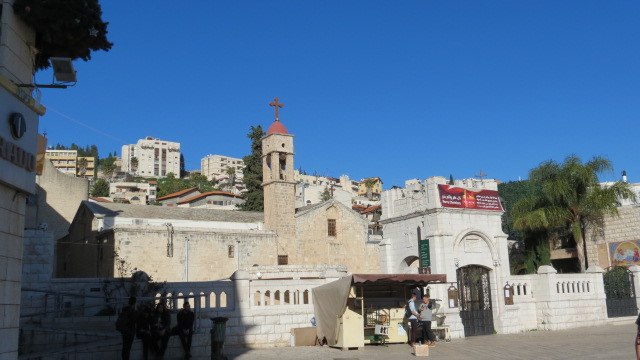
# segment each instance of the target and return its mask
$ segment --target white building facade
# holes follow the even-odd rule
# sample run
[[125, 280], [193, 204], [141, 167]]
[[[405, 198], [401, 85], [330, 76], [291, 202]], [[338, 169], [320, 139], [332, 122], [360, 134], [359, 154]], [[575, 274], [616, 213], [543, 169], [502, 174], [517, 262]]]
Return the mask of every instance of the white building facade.
[[13, 1], [3, 1], [3, 10], [0, 14], [0, 207], [0, 264], [0, 316], [0, 334], [2, 338], [0, 342], [0, 359], [18, 359], [18, 353], [21, 285], [21, 272], [23, 252], [26, 204], [27, 198], [36, 193], [36, 162], [39, 116], [44, 114], [45, 108], [36, 101], [27, 87], [18, 87], [17, 84], [31, 84], [34, 70], [34, 54], [30, 51], [29, 44], [35, 44], [35, 32], [21, 21], [14, 13], [12, 6]]
[[[176, 177], [180, 177], [180, 158], [181, 152], [180, 147], [180, 143], [163, 140], [151, 137], [146, 137], [145, 139], [141, 139], [135, 144], [124, 145], [122, 148], [122, 171], [138, 176], [148, 178], [160, 178], [165, 177], [168, 173], [173, 173]], [[133, 159], [133, 158], [137, 158], [137, 167]]]
[[154, 180], [147, 183], [127, 182], [113, 182], [109, 184], [109, 197], [115, 202], [125, 200], [132, 204], [140, 204], [144, 205], [155, 202], [157, 190], [157, 184]]
[[244, 167], [244, 163], [242, 159], [221, 155], [212, 155], [208, 155], [201, 159], [201, 174], [206, 176], [209, 181], [214, 179], [219, 180], [223, 177], [225, 178], [228, 176], [227, 169], [231, 168], [235, 170], [236, 179], [241, 179]]
[[[500, 288], [510, 276], [507, 240], [507, 235], [503, 233], [501, 226], [502, 208], [498, 197], [496, 180], [461, 179], [451, 186], [444, 177], [432, 177], [422, 181], [409, 179], [404, 187], [384, 191], [382, 195], [382, 215], [380, 223], [383, 227], [382, 260], [387, 273], [415, 273], [421, 271], [437, 274], [446, 274], [448, 280], [463, 293], [473, 294], [474, 301], [488, 301], [482, 304], [484, 312], [469, 313], [461, 310], [464, 306], [452, 308], [453, 312], [446, 318], [453, 327], [453, 336], [472, 336], [479, 329], [488, 333], [501, 330], [501, 319], [498, 315]], [[433, 286], [431, 290], [434, 298], [447, 299], [447, 286]], [[463, 281], [471, 277], [482, 279], [471, 288]], [[479, 318], [481, 323], [473, 322]]]

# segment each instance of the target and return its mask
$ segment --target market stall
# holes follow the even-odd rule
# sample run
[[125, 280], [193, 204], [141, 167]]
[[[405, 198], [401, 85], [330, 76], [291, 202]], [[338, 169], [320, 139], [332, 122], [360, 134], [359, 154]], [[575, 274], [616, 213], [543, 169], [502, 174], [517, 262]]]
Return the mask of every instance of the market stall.
[[313, 289], [313, 301], [317, 326], [318, 339], [326, 341], [328, 345], [341, 348], [359, 348], [370, 343], [400, 343], [407, 342], [407, 332], [404, 322], [404, 308], [411, 290], [417, 288], [423, 289], [430, 283], [446, 283], [446, 275], [442, 274], [354, 274]]

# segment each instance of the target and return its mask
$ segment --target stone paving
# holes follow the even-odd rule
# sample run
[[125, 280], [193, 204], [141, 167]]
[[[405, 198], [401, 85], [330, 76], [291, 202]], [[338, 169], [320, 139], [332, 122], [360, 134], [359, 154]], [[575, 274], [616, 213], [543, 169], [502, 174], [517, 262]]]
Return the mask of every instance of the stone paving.
[[[635, 358], [634, 341], [636, 326], [628, 323], [621, 325], [615, 324], [602, 326], [556, 331], [534, 331], [510, 335], [497, 335], [479, 336], [454, 340], [449, 343], [441, 342], [431, 349], [429, 359], [472, 359], [485, 360], [550, 359], [556, 360], [565, 359], [604, 359], [611, 360]], [[227, 354], [229, 359], [245, 360], [264, 359], [290, 360], [309, 359], [330, 359], [334, 360], [351, 359], [371, 360], [384, 359], [410, 359], [415, 358], [408, 345], [395, 344], [387, 346], [367, 346], [361, 350], [343, 351], [327, 347], [276, 348], [252, 350], [228, 349]]]

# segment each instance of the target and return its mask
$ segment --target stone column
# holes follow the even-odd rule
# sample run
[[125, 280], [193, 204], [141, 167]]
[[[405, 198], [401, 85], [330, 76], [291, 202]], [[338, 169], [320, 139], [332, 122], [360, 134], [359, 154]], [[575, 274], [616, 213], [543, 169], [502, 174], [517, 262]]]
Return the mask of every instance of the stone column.
[[246, 315], [250, 307], [251, 302], [250, 285], [250, 276], [248, 272], [243, 270], [239, 270], [233, 273], [231, 278], [234, 282], [235, 290], [235, 309], [237, 314]]
[[538, 328], [542, 330], [551, 330], [550, 324], [554, 315], [553, 313], [552, 304], [557, 298], [557, 291], [556, 287], [557, 279], [557, 272], [551, 265], [543, 265], [538, 268], [537, 274], [538, 274], [532, 285], [533, 287], [532, 291], [535, 295], [537, 301], [536, 306], [536, 319]]

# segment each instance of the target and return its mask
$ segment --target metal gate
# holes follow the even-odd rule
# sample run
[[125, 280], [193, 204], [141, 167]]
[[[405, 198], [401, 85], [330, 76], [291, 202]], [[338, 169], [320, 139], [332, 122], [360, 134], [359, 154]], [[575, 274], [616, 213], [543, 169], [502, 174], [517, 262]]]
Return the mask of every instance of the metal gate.
[[458, 288], [460, 289], [460, 316], [463, 324], [465, 337], [471, 336], [493, 334], [494, 330], [492, 307], [489, 269], [475, 265], [470, 265], [457, 269]]
[[607, 314], [609, 318], [616, 317], [633, 316], [637, 315], [637, 310], [634, 283], [633, 279], [634, 275], [625, 267], [616, 266], [607, 268], [607, 271], [603, 274], [603, 278], [606, 297]]

